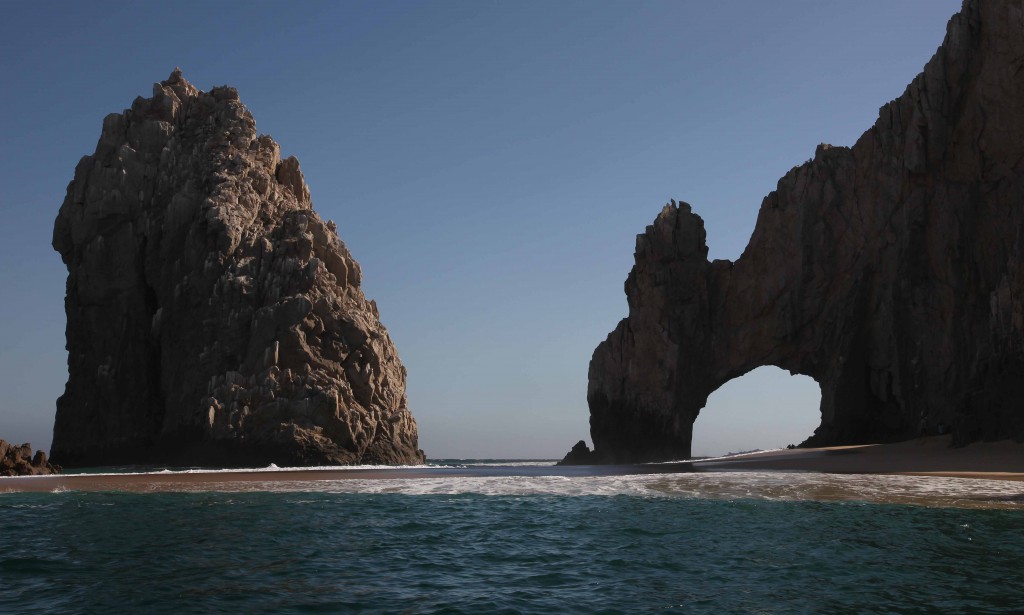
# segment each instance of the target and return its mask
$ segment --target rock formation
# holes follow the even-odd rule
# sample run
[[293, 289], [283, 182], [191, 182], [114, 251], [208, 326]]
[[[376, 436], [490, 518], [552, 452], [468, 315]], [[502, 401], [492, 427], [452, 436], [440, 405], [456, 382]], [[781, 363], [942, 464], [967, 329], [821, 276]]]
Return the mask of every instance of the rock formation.
[[587, 445], [585, 441], [581, 440], [574, 445], [566, 456], [555, 465], [588, 465], [598, 463], [601, 461]]
[[23, 444], [19, 446], [13, 445], [0, 438], [0, 477], [7, 476], [42, 475], [59, 473], [61, 468], [48, 462], [45, 451], [39, 450], [34, 453], [30, 444]]
[[335, 223], [323, 220], [313, 211], [309, 191], [295, 157], [281, 159], [277, 142], [256, 132], [254, 120], [231, 86], [198, 91], [176, 69], [167, 80], [154, 85], [152, 98], [137, 98], [129, 110], [106, 116], [96, 152], [80, 160], [55, 224], [53, 244], [68, 268], [66, 307], [69, 381], [58, 402], [51, 455], [66, 466], [136, 463], [212, 464], [290, 464], [417, 463], [425, 460], [405, 395], [406, 374], [374, 304], [360, 290], [361, 270], [337, 235]]
[[901, 97], [881, 108], [877, 122], [850, 148], [819, 145], [813, 160], [791, 170], [763, 201], [751, 240], [739, 260], [708, 262], [703, 222], [686, 203], [669, 203], [636, 242], [635, 265], [625, 284], [630, 313], [595, 351], [590, 365], [588, 395], [596, 454], [606, 461], [646, 461], [689, 457], [692, 425], [711, 392], [758, 366], [773, 365], [814, 378], [822, 388], [821, 423], [806, 446], [894, 441], [950, 427], [957, 445], [980, 439], [1024, 438], [1024, 62], [1024, 4], [1019, 0], [969, 0], [950, 22], [943, 45]]

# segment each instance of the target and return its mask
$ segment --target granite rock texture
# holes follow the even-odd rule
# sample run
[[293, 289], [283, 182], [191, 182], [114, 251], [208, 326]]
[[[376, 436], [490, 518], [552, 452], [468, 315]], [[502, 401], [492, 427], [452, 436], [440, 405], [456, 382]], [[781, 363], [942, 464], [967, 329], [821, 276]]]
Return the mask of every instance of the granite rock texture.
[[0, 438], [0, 477], [7, 476], [45, 475], [59, 473], [61, 468], [50, 463], [45, 452], [41, 450], [33, 452], [31, 445], [26, 443], [19, 446], [11, 444]]
[[106, 117], [95, 153], [80, 160], [55, 224], [53, 244], [68, 268], [66, 305], [69, 381], [58, 402], [51, 456], [66, 466], [136, 463], [196, 464], [200, 465], [422, 463], [415, 422], [406, 405], [406, 374], [374, 303], [362, 295], [360, 267], [339, 239], [335, 224], [317, 216], [296, 158], [281, 159], [279, 145], [267, 135], [257, 135], [254, 119], [231, 86], [202, 92], [186, 81], [177, 68], [166, 81], [154, 84], [152, 98], [136, 98], [130, 109]]
[[822, 388], [821, 423], [805, 446], [895, 441], [950, 428], [957, 445], [981, 439], [1024, 438], [1024, 36], [1024, 4], [1019, 0], [968, 0], [950, 22], [942, 46], [900, 97], [881, 108], [877, 122], [851, 148], [820, 145], [813, 159], [791, 170], [763, 201], [751, 240], [738, 261], [708, 261], [703, 222], [686, 203], [669, 203], [636, 242], [635, 265], [625, 284], [630, 313], [595, 351], [590, 365], [588, 395], [596, 455], [609, 462], [666, 460], [689, 457], [693, 421], [717, 387], [760, 366], [771, 365], [814, 378]]

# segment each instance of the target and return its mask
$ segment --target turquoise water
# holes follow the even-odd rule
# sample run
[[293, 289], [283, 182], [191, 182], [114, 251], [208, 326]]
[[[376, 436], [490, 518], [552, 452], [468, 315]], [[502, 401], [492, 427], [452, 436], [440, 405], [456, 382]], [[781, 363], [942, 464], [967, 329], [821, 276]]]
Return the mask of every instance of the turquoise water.
[[[524, 476], [512, 471], [505, 477], [306, 482], [257, 490], [141, 493], [0, 493], [0, 612], [39, 613], [724, 613], [1004, 612], [1024, 609], [1024, 512], [1013, 496], [1005, 509], [971, 509], [863, 502], [855, 498], [861, 488], [837, 478], [752, 475], [569, 478]], [[953, 482], [951, 489], [975, 493], [977, 481]], [[930, 479], [900, 479], [903, 488]], [[807, 499], [813, 492], [835, 501]]]

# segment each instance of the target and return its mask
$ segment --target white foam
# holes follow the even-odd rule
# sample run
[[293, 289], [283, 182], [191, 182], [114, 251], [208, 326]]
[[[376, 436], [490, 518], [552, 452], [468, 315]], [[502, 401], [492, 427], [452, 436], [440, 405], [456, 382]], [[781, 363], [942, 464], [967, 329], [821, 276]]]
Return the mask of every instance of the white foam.
[[456, 495], [469, 493], [490, 496], [616, 496], [620, 495], [659, 498], [692, 498], [725, 500], [748, 499], [772, 501], [799, 501], [878, 502], [935, 506], [1024, 508], [1024, 484], [1013, 481], [962, 478], [769, 472], [700, 472], [611, 476], [511, 476], [489, 477], [445, 476], [420, 478], [344, 479], [234, 483], [230, 482], [194, 485], [194, 490], [213, 491], [255, 490], [259, 491], [426, 495]]
[[334, 471], [383, 470], [454, 468], [458, 466], [430, 465], [406, 465], [402, 466], [388, 465], [315, 466], [279, 467], [272, 463], [268, 466], [259, 468], [209, 468], [165, 469], [135, 472], [123, 471], [119, 472], [82, 473], [82, 474], [69, 473], [65, 476], [84, 476], [95, 477], [118, 476], [176, 475], [203, 474], [228, 474], [253, 473], [280, 473], [329, 470]]
[[[619, 495], [662, 498], [747, 499], [775, 501], [809, 500], [851, 502], [878, 502], [932, 506], [1024, 508], [1024, 482], [931, 476], [869, 475], [765, 471], [756, 472], [736, 471], [722, 472], [650, 473], [629, 475], [581, 476], [569, 470], [566, 475], [517, 475], [514, 469], [499, 476], [475, 475], [473, 467], [488, 466], [479, 473], [493, 473], [492, 467], [550, 467], [552, 463], [465, 460], [466, 465], [383, 466], [379, 465], [298, 467], [217, 470], [213, 469], [157, 470], [132, 476], [160, 475], [161, 479], [146, 485], [145, 491], [189, 491], [240, 492], [244, 491], [424, 495], [454, 495], [470, 493], [491, 496], [614, 496]], [[347, 471], [379, 470], [379, 477], [346, 476]], [[201, 481], [186, 480], [185, 476], [194, 474], [221, 475], [223, 480], [213, 475]], [[237, 479], [240, 473], [265, 474], [266, 479]], [[427, 470], [411, 477], [402, 469]], [[321, 476], [292, 473], [326, 470]], [[125, 475], [121, 473], [87, 475], [91, 477]], [[436, 469], [455, 470], [429, 474]], [[183, 480], [167, 479], [180, 474]]]
[[68, 473], [72, 476], [85, 475], [98, 477], [128, 475], [132, 476], [190, 474], [228, 474], [262, 472], [283, 472], [320, 471], [324, 470], [337, 471], [426, 469], [457, 469], [479, 467], [547, 467], [557, 465], [555, 460], [486, 460], [478, 461], [470, 459], [445, 459], [443, 463], [435, 463], [411, 465], [358, 465], [290, 466], [280, 467], [273, 463], [265, 467], [245, 468], [203, 468], [165, 469], [134, 472], [129, 471], [105, 472], [82, 474]]

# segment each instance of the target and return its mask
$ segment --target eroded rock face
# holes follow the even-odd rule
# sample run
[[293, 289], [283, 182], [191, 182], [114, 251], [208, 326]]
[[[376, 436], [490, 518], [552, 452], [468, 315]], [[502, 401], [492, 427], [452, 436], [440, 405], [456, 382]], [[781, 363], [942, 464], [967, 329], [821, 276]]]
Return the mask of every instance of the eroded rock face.
[[773, 365], [814, 378], [822, 386], [821, 424], [806, 444], [817, 445], [894, 441], [949, 427], [957, 444], [979, 439], [1024, 438], [1024, 66], [1024, 2], [968, 0], [950, 22], [943, 45], [901, 97], [881, 108], [878, 121], [850, 148], [820, 145], [813, 160], [793, 169], [763, 201], [751, 241], [738, 261], [708, 261], [703, 222], [686, 203], [670, 203], [637, 240], [635, 265], [625, 284], [630, 313], [595, 351], [588, 374], [591, 433], [597, 454], [607, 461], [647, 461], [689, 457], [692, 423], [712, 392], [726, 382], [762, 365]]
[[96, 152], [80, 161], [56, 220], [53, 243], [68, 268], [66, 311], [70, 377], [64, 394], [59, 398], [51, 454], [65, 466], [155, 462], [186, 464], [284, 464], [419, 463], [424, 459], [405, 395], [406, 374], [374, 304], [360, 292], [361, 269], [338, 237], [334, 222], [324, 222], [314, 211], [296, 158], [281, 159], [278, 143], [255, 130], [255, 122], [232, 87], [200, 92], [175, 71], [168, 80], [154, 85], [152, 98], [137, 98], [126, 112], [106, 116]]
[[43, 475], [59, 473], [61, 468], [50, 463], [45, 452], [41, 450], [33, 452], [31, 445], [26, 443], [19, 446], [11, 444], [0, 438], [0, 476], [10, 476]]

